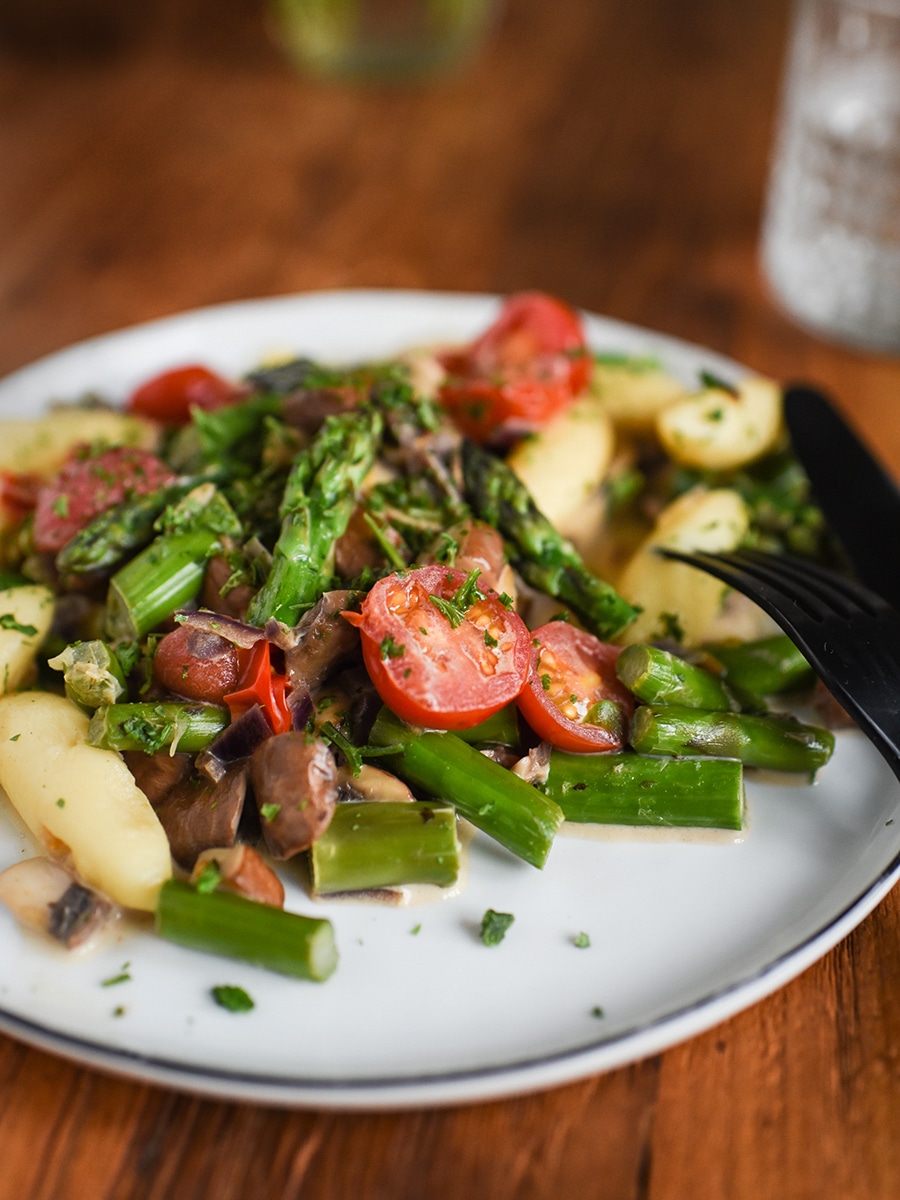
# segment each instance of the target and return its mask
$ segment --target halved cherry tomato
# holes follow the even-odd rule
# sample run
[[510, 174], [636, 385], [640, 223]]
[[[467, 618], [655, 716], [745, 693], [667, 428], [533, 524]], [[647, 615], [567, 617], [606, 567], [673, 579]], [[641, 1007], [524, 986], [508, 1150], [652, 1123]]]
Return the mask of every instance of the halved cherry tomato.
[[504, 442], [536, 429], [567, 406], [587, 385], [592, 365], [578, 313], [556, 299], [540, 292], [525, 292], [507, 298], [496, 321], [465, 350], [448, 352], [441, 360], [448, 375], [440, 390], [440, 400], [463, 432], [475, 442]]
[[180, 624], [175, 630], [165, 635], [158, 644], [153, 660], [153, 677], [171, 692], [188, 698], [222, 704], [226, 695], [233, 692], [238, 683], [239, 665], [239, 652], [236, 646], [219, 635]]
[[617, 678], [614, 667], [621, 648], [601, 642], [594, 636], [563, 621], [553, 621], [532, 631], [533, 665], [528, 681], [518, 699], [519, 710], [536, 734], [560, 749], [576, 752], [594, 752], [620, 749], [624, 742], [627, 723], [634, 711], [634, 696]]
[[241, 669], [238, 688], [223, 697], [230, 711], [233, 721], [256, 704], [260, 704], [274, 733], [288, 732], [292, 727], [292, 715], [286, 699], [287, 680], [284, 674], [273, 669], [270, 656], [271, 644], [260, 638], [249, 651], [239, 650]]
[[42, 482], [39, 476], [31, 473], [19, 473], [0, 470], [0, 524], [7, 525], [17, 524], [34, 509]]
[[149, 451], [119, 446], [91, 454], [82, 446], [50, 481], [38, 489], [34, 518], [33, 538], [36, 550], [56, 553], [82, 528], [100, 513], [133, 495], [143, 495], [173, 481], [175, 477], [165, 462]]
[[168, 425], [183, 425], [189, 422], [191, 408], [212, 411], [237, 401], [244, 395], [243, 389], [201, 365], [189, 365], [164, 372], [150, 379], [136, 389], [126, 402], [126, 410]]
[[360, 629], [364, 661], [375, 688], [386, 705], [405, 721], [430, 728], [448, 730], [470, 728], [515, 699], [525, 682], [530, 662], [530, 636], [524, 623], [494, 592], [467, 594], [466, 584], [473, 577], [438, 564], [382, 578], [369, 592], [358, 613], [344, 612], [345, 618]]

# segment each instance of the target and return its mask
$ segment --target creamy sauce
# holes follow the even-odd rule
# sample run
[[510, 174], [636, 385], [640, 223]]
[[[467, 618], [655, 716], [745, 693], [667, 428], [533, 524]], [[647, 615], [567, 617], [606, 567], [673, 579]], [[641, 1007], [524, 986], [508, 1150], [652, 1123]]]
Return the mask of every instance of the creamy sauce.
[[647, 843], [654, 844], [697, 844], [726, 845], [739, 844], [745, 840], [747, 829], [746, 819], [743, 828], [739, 830], [667, 826], [637, 826], [564, 822], [559, 831], [558, 836], [594, 841]]

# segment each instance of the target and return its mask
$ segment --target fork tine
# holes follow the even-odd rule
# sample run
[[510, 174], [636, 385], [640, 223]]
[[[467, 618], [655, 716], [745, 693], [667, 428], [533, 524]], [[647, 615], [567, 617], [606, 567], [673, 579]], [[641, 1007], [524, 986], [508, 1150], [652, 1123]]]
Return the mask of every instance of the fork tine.
[[752, 571], [735, 555], [699, 551], [687, 552], [661, 547], [657, 551], [661, 556], [701, 569], [718, 578], [730, 586], [748, 595], [775, 620], [791, 636], [796, 638], [798, 633], [797, 622], [804, 614], [790, 590], [786, 590], [781, 580], [769, 572], [769, 577], [761, 576], [759, 570]]
[[900, 611], [861, 585], [833, 576], [829, 571], [797, 559], [750, 550], [721, 554], [698, 551], [690, 553], [658, 548], [661, 556], [704, 570], [747, 595], [769, 614], [794, 642], [829, 689], [856, 720], [900, 780]]
[[774, 557], [769, 553], [752, 549], [742, 549], [727, 556], [730, 561], [743, 563], [760, 573], [765, 572], [768, 580], [789, 578], [797, 588], [796, 598], [800, 604], [805, 597], [814, 596], [825, 603], [829, 609], [849, 619], [861, 612], [874, 617], [890, 609], [890, 605], [884, 599], [854, 580], [841, 576], [813, 561], [784, 554]]

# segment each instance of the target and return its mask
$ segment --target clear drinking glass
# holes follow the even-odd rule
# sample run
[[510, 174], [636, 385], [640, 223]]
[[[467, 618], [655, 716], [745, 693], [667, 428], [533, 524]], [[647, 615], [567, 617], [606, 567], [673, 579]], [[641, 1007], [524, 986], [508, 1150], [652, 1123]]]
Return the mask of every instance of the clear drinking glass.
[[900, 0], [796, 0], [792, 33], [762, 241], [763, 264], [774, 293], [789, 313], [811, 328], [860, 345], [900, 351]]
[[275, 39], [300, 68], [319, 76], [367, 80], [418, 79], [445, 73], [462, 65], [479, 49], [496, 15], [499, 0], [269, 0], [270, 25]]

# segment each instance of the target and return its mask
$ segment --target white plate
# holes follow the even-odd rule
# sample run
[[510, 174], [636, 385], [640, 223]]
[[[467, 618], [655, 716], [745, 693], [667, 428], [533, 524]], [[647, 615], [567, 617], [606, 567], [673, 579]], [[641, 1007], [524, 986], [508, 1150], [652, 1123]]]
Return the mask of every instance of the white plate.
[[[468, 886], [454, 899], [414, 909], [311, 903], [299, 888], [290, 889], [289, 907], [326, 914], [334, 921], [342, 961], [326, 985], [301, 983], [162, 943], [147, 931], [131, 930], [90, 958], [71, 958], [20, 930], [7, 912], [0, 912], [0, 1028], [22, 1040], [111, 1072], [218, 1096], [301, 1106], [380, 1109], [474, 1101], [557, 1085], [649, 1055], [714, 1025], [783, 985], [845, 936], [884, 897], [900, 871], [899, 791], [889, 771], [860, 734], [841, 734], [835, 757], [815, 787], [750, 786], [748, 835], [739, 845], [559, 838], [542, 873], [527, 867], [478, 835], [471, 849]], [[182, 315], [87, 342], [52, 356], [0, 382], [0, 413], [17, 416], [93, 388], [116, 400], [153, 372], [199, 360], [227, 373], [247, 370], [274, 353], [292, 352], [341, 362], [386, 355], [418, 343], [467, 338], [484, 327], [497, 307], [493, 298], [400, 292], [339, 292], [235, 304]], [[589, 338], [597, 349], [657, 354], [688, 382], [704, 367], [727, 373], [737, 368], [716, 355], [649, 332], [590, 317]], [[516, 921], [500, 947], [483, 947], [476, 932], [487, 907], [514, 913]], [[210, 987], [240, 983], [256, 1001], [253, 1012], [234, 1016], [212, 1003]], [[0, 820], [0, 868], [31, 852], [10, 821]], [[104, 987], [128, 963], [129, 981]], [[590, 935], [589, 949], [574, 946], [580, 932]]]

